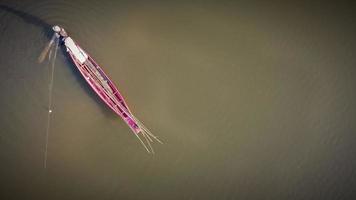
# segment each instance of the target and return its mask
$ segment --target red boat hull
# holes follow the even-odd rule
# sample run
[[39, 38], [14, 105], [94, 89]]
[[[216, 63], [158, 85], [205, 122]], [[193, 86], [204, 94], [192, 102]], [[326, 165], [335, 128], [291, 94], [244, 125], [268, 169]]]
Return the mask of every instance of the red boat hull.
[[[129, 109], [127, 104], [117, 88], [111, 80], [94, 60], [77, 44], [76, 44], [79, 49], [84, 52], [88, 55], [88, 59], [83, 63], [76, 59], [76, 58], [71, 51], [67, 49], [68, 54], [69, 54], [71, 59], [83, 77], [86, 81], [96, 93], [105, 103], [108, 106], [127, 123], [134, 133], [140, 133], [141, 129], [132, 117], [132, 115]], [[107, 92], [99, 85], [97, 81], [95, 76], [91, 73], [90, 67], [94, 66], [98, 72], [104, 79], [113, 92], [111, 96], [108, 96]]]

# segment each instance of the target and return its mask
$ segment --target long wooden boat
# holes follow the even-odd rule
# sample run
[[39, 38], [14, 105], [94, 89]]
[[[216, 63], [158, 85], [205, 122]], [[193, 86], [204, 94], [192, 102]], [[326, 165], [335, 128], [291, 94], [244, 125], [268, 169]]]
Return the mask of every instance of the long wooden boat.
[[[139, 139], [148, 152], [154, 152], [150, 144], [153, 141], [152, 138], [160, 142], [160, 140], [155, 136], [133, 115], [128, 106], [124, 98], [114, 83], [110, 79], [102, 69], [89, 54], [85, 51], [70, 37], [68, 35], [64, 29], [58, 26], [54, 26], [53, 29], [56, 35], [62, 42], [66, 49], [66, 51], [78, 70], [86, 81], [95, 92], [107, 106], [111, 108], [115, 113], [123, 119], [133, 132]], [[141, 136], [145, 139], [144, 141], [139, 137]]]

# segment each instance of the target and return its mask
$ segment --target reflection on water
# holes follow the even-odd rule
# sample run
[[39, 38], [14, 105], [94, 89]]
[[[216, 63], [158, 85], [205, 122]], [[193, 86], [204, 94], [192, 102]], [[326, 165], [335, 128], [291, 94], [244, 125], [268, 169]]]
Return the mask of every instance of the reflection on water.
[[[350, 198], [355, 184], [353, 156], [355, 152], [353, 136], [355, 115], [355, 60], [352, 54], [356, 50], [351, 8], [346, 7], [313, 3], [234, 3], [227, 1], [216, 3], [163, 2], [81, 1], [28, 1], [24, 3], [0, 0], [0, 68], [0, 85], [2, 92], [0, 103], [0, 155], [1, 195], [6, 199], [199, 199], [271, 199]], [[156, 146], [156, 156], [148, 155], [123, 121], [110, 111], [90, 89], [62, 51], [57, 57], [54, 90], [54, 115], [49, 143], [48, 168], [43, 170], [43, 157], [49, 72], [48, 63], [38, 64], [36, 59], [50, 37], [46, 25], [61, 24], [76, 41], [98, 61], [123, 93], [133, 111], [165, 144]], [[4, 5], [19, 11], [9, 10]]]

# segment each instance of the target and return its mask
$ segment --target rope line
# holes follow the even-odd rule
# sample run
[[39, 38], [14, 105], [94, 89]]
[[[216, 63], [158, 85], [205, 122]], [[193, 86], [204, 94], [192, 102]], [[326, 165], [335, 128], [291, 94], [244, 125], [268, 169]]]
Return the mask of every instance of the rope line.
[[49, 84], [48, 109], [47, 121], [46, 136], [45, 148], [44, 159], [44, 168], [47, 168], [48, 147], [49, 139], [50, 126], [53, 103], [53, 92], [54, 76], [55, 62], [57, 54], [58, 45], [59, 39], [56, 39], [55, 50], [51, 65], [51, 72]]

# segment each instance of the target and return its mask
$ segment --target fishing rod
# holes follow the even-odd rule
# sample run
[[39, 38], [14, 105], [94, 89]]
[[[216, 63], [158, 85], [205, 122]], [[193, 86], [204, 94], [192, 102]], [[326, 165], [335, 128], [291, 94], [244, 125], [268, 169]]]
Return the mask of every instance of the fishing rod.
[[48, 52], [51, 48], [53, 44], [55, 44], [55, 48], [54, 55], [51, 62], [51, 50], [48, 59], [51, 64], [50, 67], [50, 76], [48, 90], [49, 90], [48, 97], [48, 110], [47, 119], [46, 134], [45, 141], [44, 162], [44, 168], [47, 168], [48, 147], [50, 129], [53, 107], [53, 94], [54, 76], [55, 64], [59, 42], [58, 35], [54, 33], [51, 40], [44, 50], [40, 55], [38, 60], [39, 62], [43, 62]]

